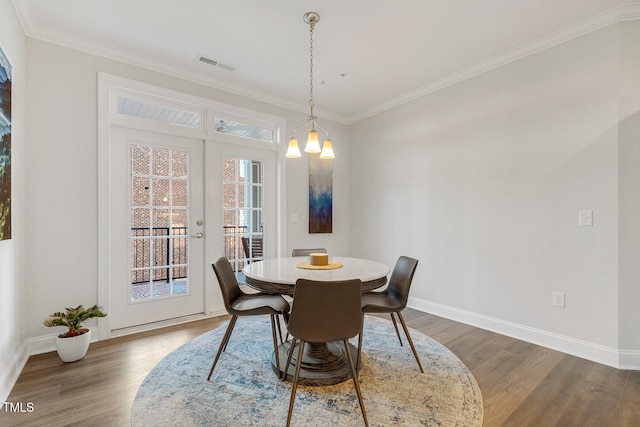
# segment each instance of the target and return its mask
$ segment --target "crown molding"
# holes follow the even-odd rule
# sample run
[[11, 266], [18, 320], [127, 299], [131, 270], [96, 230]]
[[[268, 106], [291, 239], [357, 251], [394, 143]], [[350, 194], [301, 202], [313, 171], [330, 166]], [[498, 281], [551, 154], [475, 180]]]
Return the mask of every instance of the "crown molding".
[[[571, 26], [538, 39], [495, 57], [441, 78], [417, 89], [393, 98], [353, 116], [346, 116], [328, 111], [316, 110], [318, 117], [342, 124], [349, 125], [474, 77], [552, 47], [614, 24], [627, 21], [640, 20], [640, 1], [615, 7]], [[218, 79], [209, 78], [151, 58], [124, 50], [107, 47], [77, 36], [37, 25], [33, 22], [31, 10], [25, 0], [11, 0], [27, 36], [99, 56], [158, 72], [261, 102], [307, 114], [307, 104], [298, 103], [287, 101], [268, 93], [255, 90], [248, 90]]]
[[[253, 100], [303, 113], [308, 115], [308, 104], [291, 102], [271, 94], [253, 89], [246, 89], [221, 80], [207, 77], [187, 71], [180, 67], [146, 56], [130, 52], [123, 48], [113, 48], [89, 40], [74, 34], [63, 32], [44, 26], [35, 24], [32, 18], [31, 10], [26, 1], [22, 0], [11, 0], [19, 18], [26, 36], [105, 58], [154, 71], [185, 80], [217, 89]], [[341, 115], [319, 109], [315, 113], [320, 118], [331, 120], [343, 124], [347, 124], [347, 118]]]
[[35, 25], [32, 19], [32, 14], [31, 9], [28, 4], [25, 0], [11, 0], [12, 4], [24, 31], [26, 35], [28, 35], [27, 30], [34, 28]]
[[640, 2], [634, 2], [636, 3], [631, 3], [623, 5], [619, 7], [621, 10], [619, 18], [617, 22], [640, 20]]
[[376, 106], [362, 113], [348, 118], [347, 124], [352, 124], [419, 98], [438, 91], [489, 71], [579, 37], [620, 22], [640, 20], [640, 3], [630, 3], [613, 8], [559, 31], [550, 34], [490, 59], [444, 77], [426, 85], [417, 90], [408, 92]]

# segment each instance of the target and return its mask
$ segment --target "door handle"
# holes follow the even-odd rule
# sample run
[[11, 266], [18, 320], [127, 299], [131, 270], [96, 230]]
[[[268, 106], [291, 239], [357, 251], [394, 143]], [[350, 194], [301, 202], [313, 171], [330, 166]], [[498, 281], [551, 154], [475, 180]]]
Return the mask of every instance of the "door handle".
[[204, 234], [201, 232], [196, 233], [195, 235], [191, 235], [190, 237], [195, 238], [203, 238]]

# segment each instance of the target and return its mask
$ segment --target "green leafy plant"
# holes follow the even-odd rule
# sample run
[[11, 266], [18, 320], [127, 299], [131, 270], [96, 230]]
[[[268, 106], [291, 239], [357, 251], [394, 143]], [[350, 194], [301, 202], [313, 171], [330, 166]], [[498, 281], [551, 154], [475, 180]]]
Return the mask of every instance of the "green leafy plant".
[[66, 312], [56, 312], [49, 316], [43, 323], [47, 327], [63, 326], [68, 328], [68, 332], [58, 335], [62, 338], [66, 338], [84, 334], [88, 329], [82, 327], [82, 323], [86, 320], [97, 317], [104, 317], [108, 315], [101, 311], [97, 304], [85, 310], [84, 305], [79, 305], [78, 307], [72, 308], [66, 308]]

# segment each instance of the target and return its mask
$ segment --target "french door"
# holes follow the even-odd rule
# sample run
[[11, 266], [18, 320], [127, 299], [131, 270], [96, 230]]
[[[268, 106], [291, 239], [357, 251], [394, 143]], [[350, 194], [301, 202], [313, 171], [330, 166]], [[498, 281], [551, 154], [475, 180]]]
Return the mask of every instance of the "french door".
[[204, 204], [203, 141], [135, 130], [111, 127], [110, 178], [111, 239], [110, 264], [110, 326], [112, 330], [145, 324], [204, 312]]
[[[98, 174], [99, 180], [98, 209], [98, 303], [107, 309], [109, 317], [97, 320], [101, 338], [132, 331], [146, 329], [146, 324], [173, 324], [172, 319], [186, 320], [224, 312], [224, 306], [211, 264], [218, 257], [227, 256], [238, 274], [246, 263], [283, 254], [281, 239], [285, 229], [282, 213], [285, 202], [282, 191], [284, 170], [279, 154], [279, 138], [286, 126], [283, 118], [99, 72]], [[224, 193], [233, 191], [233, 200], [225, 198]]]
[[219, 142], [207, 145], [207, 181], [211, 194], [206, 203], [210, 210], [210, 217], [207, 222], [207, 258], [212, 260], [220, 256], [227, 257], [239, 280], [243, 281], [241, 270], [248, 263], [257, 261], [267, 257], [277, 257], [279, 245], [278, 239], [276, 165], [276, 152], [245, 147]]

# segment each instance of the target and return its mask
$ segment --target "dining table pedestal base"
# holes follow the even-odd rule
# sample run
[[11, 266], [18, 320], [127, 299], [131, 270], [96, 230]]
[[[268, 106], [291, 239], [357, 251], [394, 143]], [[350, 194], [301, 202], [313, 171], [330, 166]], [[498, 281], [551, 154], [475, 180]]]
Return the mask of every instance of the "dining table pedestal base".
[[[306, 343], [303, 355], [298, 383], [302, 385], [319, 386], [326, 386], [340, 383], [352, 378], [348, 357], [342, 342], [330, 342], [328, 343]], [[278, 350], [280, 371], [277, 366], [274, 353], [272, 357], [272, 368], [281, 378], [286, 368], [286, 381], [293, 382], [299, 349], [299, 341], [297, 339], [290, 365], [285, 367], [291, 344], [291, 340], [281, 344]], [[357, 361], [357, 348], [349, 343], [349, 347], [354, 365]]]

